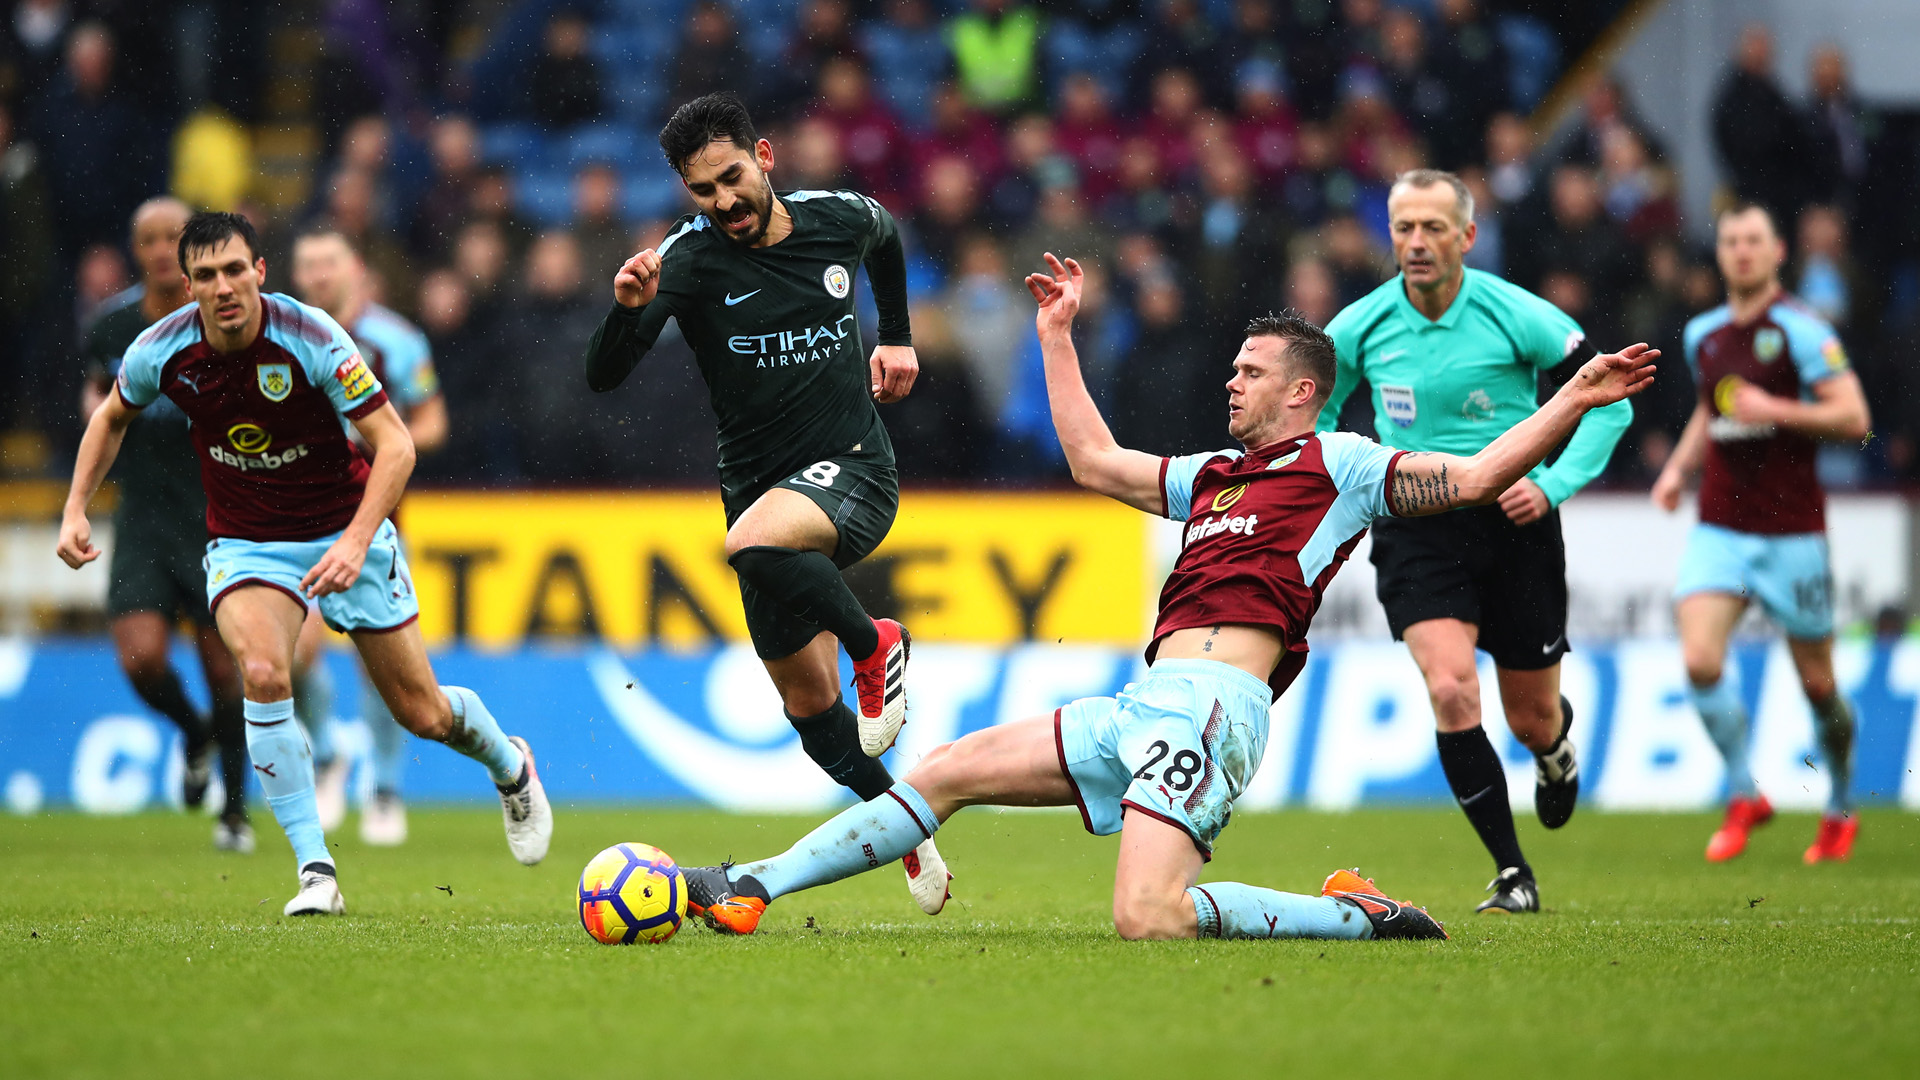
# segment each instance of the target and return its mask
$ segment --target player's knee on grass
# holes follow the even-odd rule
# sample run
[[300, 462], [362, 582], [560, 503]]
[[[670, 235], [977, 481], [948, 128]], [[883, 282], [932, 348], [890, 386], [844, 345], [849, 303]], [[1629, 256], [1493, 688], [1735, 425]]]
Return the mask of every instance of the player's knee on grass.
[[1191, 899], [1182, 888], [1170, 885], [1165, 889], [1130, 889], [1116, 888], [1113, 916], [1116, 931], [1123, 940], [1164, 940], [1197, 937], [1197, 921]]

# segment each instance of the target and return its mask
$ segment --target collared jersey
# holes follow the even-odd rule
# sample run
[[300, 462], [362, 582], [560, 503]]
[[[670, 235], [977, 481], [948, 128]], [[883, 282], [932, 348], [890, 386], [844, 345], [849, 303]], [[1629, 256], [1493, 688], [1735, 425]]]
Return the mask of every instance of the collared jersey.
[[1824, 530], [1824, 496], [1816, 471], [1817, 440], [1770, 424], [1744, 425], [1730, 417], [1733, 391], [1742, 379], [1775, 396], [1810, 401], [1814, 384], [1848, 370], [1848, 359], [1832, 327], [1793, 298], [1782, 298], [1750, 324], [1734, 323], [1730, 307], [1723, 305], [1691, 319], [1684, 332], [1684, 352], [1696, 382], [1698, 400], [1712, 413], [1699, 497], [1700, 521], [1739, 531], [1762, 534], [1810, 533]]
[[1161, 639], [1176, 630], [1225, 624], [1258, 626], [1273, 630], [1288, 647], [1288, 655], [1269, 683], [1277, 697], [1305, 663], [1308, 630], [1325, 588], [1375, 519], [1392, 514], [1387, 494], [1395, 466], [1403, 453], [1353, 433], [1332, 432], [1291, 439], [1252, 451], [1227, 450], [1163, 459], [1161, 479], [1166, 517], [1186, 523], [1181, 552], [1161, 592], [1159, 614], [1146, 656], [1151, 662]]
[[[1538, 408], [1539, 374], [1558, 365], [1583, 346], [1586, 337], [1577, 322], [1545, 300], [1494, 275], [1467, 268], [1460, 292], [1439, 320], [1428, 320], [1408, 299], [1403, 277], [1398, 275], [1342, 311], [1325, 327], [1336, 345], [1337, 371], [1334, 392], [1319, 418], [1320, 430], [1333, 430], [1345, 400], [1363, 377], [1372, 387], [1376, 433], [1383, 444], [1401, 449], [1472, 456]], [[1600, 474], [1631, 418], [1631, 405], [1624, 402], [1591, 412], [1554, 466], [1538, 466], [1528, 474], [1556, 506]]]
[[893, 453], [871, 394], [867, 351], [862, 344], [853, 292], [854, 274], [879, 248], [899, 246], [898, 229], [890, 213], [873, 199], [851, 191], [796, 191], [779, 196], [793, 218], [793, 233], [769, 247], [749, 248], [728, 240], [704, 214], [679, 218], [658, 248], [662, 263], [656, 299], [635, 310], [616, 304], [589, 351], [650, 349], [670, 316], [676, 319], [708, 386], [717, 424], [721, 491], [729, 505], [756, 498], [770, 485], [824, 458], [844, 454], [858, 444], [882, 443], [890, 465]]
[[374, 375], [403, 417], [441, 392], [428, 340], [420, 330], [403, 317], [379, 304], [367, 303], [349, 331]]
[[347, 435], [346, 420], [362, 418], [387, 403], [387, 395], [346, 332], [326, 313], [281, 294], [264, 294], [260, 334], [240, 353], [219, 354], [206, 341], [197, 305], [190, 304], [165, 317], [140, 335], [125, 354], [116, 386], [128, 406], [143, 409], [164, 394], [189, 417], [207, 499], [207, 528], [211, 537], [259, 541], [316, 539], [347, 527], [360, 503], [370, 466]]

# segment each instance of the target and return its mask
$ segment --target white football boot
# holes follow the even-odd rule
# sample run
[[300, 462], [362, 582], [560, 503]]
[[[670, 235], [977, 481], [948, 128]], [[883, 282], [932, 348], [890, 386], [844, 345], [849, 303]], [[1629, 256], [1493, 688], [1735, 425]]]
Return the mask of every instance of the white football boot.
[[929, 838], [901, 859], [907, 876], [910, 893], [923, 911], [930, 916], [939, 914], [950, 897], [949, 883], [952, 877], [933, 840]]
[[299, 893], [287, 903], [283, 911], [284, 916], [323, 915], [339, 915], [345, 913], [346, 907], [335, 876], [331, 874], [314, 871], [303, 871], [299, 876], [301, 888]]
[[348, 812], [347, 783], [350, 764], [343, 755], [337, 755], [324, 766], [316, 767], [314, 784], [316, 808], [322, 833], [336, 833], [344, 822]]
[[213, 834], [213, 842], [216, 849], [244, 855], [252, 855], [255, 850], [255, 837], [249, 823], [243, 819], [230, 819], [224, 816], [216, 822]]
[[508, 739], [522, 751], [525, 765], [524, 775], [515, 784], [499, 788], [508, 843], [513, 856], [524, 865], [532, 866], [540, 862], [548, 852], [553, 830], [552, 811], [537, 772], [534, 757], [527, 742], [518, 736], [512, 736]]
[[377, 793], [363, 806], [360, 823], [360, 835], [363, 842], [371, 846], [399, 846], [405, 843], [408, 835], [407, 815], [403, 801], [397, 794]]

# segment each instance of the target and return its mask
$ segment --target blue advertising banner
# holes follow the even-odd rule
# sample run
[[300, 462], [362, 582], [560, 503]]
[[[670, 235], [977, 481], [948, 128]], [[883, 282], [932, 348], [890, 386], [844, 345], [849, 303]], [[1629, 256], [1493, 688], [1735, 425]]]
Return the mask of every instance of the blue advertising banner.
[[[442, 682], [476, 688], [508, 731], [526, 736], [538, 752], [546, 784], [557, 802], [680, 801], [741, 810], [815, 810], [844, 798], [805, 756], [784, 720], [769, 681], [748, 646], [732, 645], [706, 651], [621, 653], [592, 647], [491, 652], [451, 649], [434, 655]], [[0, 795], [14, 813], [66, 806], [94, 813], [124, 813], [177, 800], [182, 757], [177, 733], [133, 696], [106, 641], [32, 642], [0, 640]], [[1446, 800], [1423, 683], [1403, 647], [1388, 642], [1348, 641], [1318, 646], [1302, 678], [1274, 708], [1267, 758], [1240, 806], [1250, 809], [1300, 804], [1329, 809]], [[1724, 769], [1688, 701], [1677, 646], [1670, 640], [1635, 639], [1580, 647], [1564, 664], [1564, 689], [1576, 709], [1585, 799], [1602, 809], [1693, 809], [1715, 805], [1724, 792]], [[936, 745], [985, 726], [1045, 713], [1076, 697], [1113, 693], [1141, 672], [1138, 651], [1105, 646], [989, 646], [928, 644], [915, 649], [910, 673], [911, 719], [890, 759], [898, 773]], [[1854, 785], [1860, 801], [1920, 807], [1920, 640], [1842, 642], [1836, 650], [1840, 680], [1857, 707], [1860, 724]], [[1818, 761], [1809, 714], [1784, 646], [1753, 641], [1738, 648], [1734, 669], [1754, 718], [1751, 765], [1761, 787], [1781, 807], [1818, 808], [1830, 784]], [[406, 794], [419, 801], [492, 800], [492, 789], [478, 766], [440, 746], [416, 740], [407, 764]], [[366, 795], [368, 731], [360, 721], [361, 679], [351, 654], [335, 650], [327, 656], [337, 683], [335, 742], [355, 764], [349, 786], [356, 799]], [[1531, 805], [1532, 761], [1500, 723], [1497, 684], [1482, 668], [1487, 727], [1505, 759], [1515, 804]], [[192, 659], [183, 650], [176, 661], [201, 696]]]

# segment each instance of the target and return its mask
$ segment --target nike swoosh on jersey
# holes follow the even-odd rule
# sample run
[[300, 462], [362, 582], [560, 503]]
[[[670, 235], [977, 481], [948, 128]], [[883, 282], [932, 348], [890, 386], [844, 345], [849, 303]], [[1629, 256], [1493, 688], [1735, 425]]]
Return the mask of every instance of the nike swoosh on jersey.
[[736, 297], [730, 294], [725, 297], [725, 302], [726, 306], [733, 306], [750, 298], [762, 290], [753, 290], [755, 291]]

